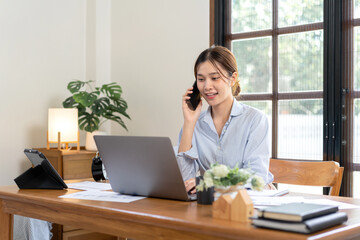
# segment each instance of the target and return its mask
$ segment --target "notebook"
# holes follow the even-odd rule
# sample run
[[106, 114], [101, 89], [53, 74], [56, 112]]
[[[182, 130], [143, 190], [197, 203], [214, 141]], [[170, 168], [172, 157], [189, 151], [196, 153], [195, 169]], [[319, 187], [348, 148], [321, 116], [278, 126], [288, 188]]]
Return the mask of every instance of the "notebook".
[[196, 200], [196, 195], [188, 195], [183, 180], [173, 148], [169, 137], [146, 137], [124, 136], [106, 136], [96, 135], [94, 138], [110, 182], [113, 191], [124, 194], [180, 200]]
[[258, 218], [252, 219], [252, 224], [258, 227], [268, 228], [294, 232], [304, 233], [308, 234], [311, 233], [335, 226], [347, 221], [347, 214], [343, 212], [338, 212], [334, 213], [327, 214], [322, 216], [309, 219], [302, 222], [294, 222], [275, 220], [270, 219]]
[[257, 216], [259, 217], [278, 220], [283, 220], [296, 222], [300, 222], [304, 220], [339, 211], [337, 206], [306, 203], [287, 203], [289, 204], [284, 204], [277, 206], [269, 207], [259, 211]]

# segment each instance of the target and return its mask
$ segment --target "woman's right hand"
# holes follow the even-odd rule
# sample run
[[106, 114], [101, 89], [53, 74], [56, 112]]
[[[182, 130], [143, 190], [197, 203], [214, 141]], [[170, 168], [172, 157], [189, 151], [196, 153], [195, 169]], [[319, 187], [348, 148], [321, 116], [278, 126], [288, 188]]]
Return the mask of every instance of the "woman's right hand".
[[191, 110], [188, 106], [187, 101], [191, 98], [187, 95], [191, 93], [192, 93], [192, 87], [188, 89], [187, 89], [186, 93], [183, 95], [182, 102], [182, 107], [184, 119], [184, 124], [182, 130], [182, 134], [178, 150], [179, 153], [188, 151], [192, 146], [192, 138], [197, 119], [199, 118], [201, 111], [202, 106], [202, 102], [200, 99], [200, 102], [197, 107], [195, 111]]
[[202, 107], [202, 100], [200, 100], [200, 102], [197, 107], [195, 111], [190, 109], [187, 103], [187, 101], [191, 98], [187, 95], [192, 93], [193, 87], [190, 88], [189, 87], [183, 96], [182, 107], [182, 108], [184, 120], [184, 125], [189, 124], [193, 126], [195, 126], [195, 124], [200, 115]]
[[187, 179], [189, 180], [185, 181], [185, 187], [187, 192], [191, 194], [195, 194], [196, 192], [196, 187], [195, 178], [190, 178], [192, 179]]

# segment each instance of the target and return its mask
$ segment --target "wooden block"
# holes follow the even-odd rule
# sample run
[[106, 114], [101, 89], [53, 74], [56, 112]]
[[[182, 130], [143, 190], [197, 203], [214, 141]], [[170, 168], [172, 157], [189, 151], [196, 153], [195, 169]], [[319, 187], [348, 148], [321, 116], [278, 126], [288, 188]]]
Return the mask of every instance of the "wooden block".
[[252, 201], [248, 194], [246, 189], [240, 189], [242, 190], [238, 190], [238, 192], [231, 204], [231, 214], [230, 219], [234, 221], [246, 222], [250, 222], [249, 217], [253, 216], [254, 210]]
[[218, 218], [223, 219], [230, 220], [231, 214], [230, 216], [231, 207], [231, 203], [233, 200], [230, 195], [221, 195], [217, 200], [213, 202], [212, 207], [213, 218]]

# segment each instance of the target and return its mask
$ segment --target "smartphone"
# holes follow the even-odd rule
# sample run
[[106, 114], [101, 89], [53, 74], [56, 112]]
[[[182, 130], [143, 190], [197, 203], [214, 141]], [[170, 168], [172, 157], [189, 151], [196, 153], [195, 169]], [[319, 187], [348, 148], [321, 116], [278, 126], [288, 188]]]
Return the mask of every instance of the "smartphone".
[[196, 79], [193, 85], [193, 92], [190, 94], [187, 95], [191, 98], [188, 100], [187, 101], [188, 106], [191, 110], [195, 111], [199, 103], [200, 103], [201, 97], [199, 90], [197, 86], [197, 82]]

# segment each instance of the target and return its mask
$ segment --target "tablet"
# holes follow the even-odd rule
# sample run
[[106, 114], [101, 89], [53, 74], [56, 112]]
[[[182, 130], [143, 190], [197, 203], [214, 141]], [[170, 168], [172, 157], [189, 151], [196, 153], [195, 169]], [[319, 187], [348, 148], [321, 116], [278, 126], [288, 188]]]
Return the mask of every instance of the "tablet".
[[24, 152], [25, 154], [31, 162], [33, 164], [34, 168], [40, 165], [49, 177], [56, 181], [58, 183], [64, 188], [67, 188], [67, 186], [63, 180], [48, 160], [42, 153], [37, 150], [29, 149], [25, 149]]

